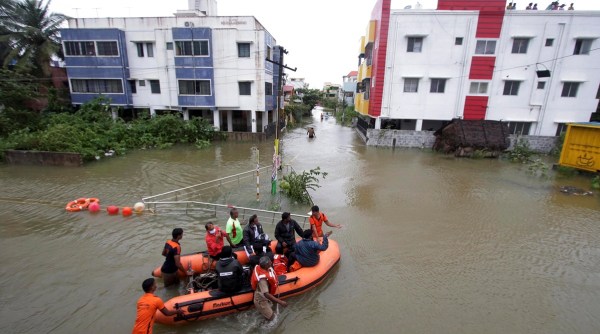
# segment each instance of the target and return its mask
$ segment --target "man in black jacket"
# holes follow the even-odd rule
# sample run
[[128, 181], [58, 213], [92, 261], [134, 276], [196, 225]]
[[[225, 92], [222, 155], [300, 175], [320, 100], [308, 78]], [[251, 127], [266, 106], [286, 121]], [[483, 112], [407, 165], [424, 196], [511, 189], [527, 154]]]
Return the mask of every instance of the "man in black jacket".
[[275, 237], [278, 242], [276, 246], [276, 252], [278, 253], [287, 247], [286, 253], [292, 252], [296, 242], [296, 236], [295, 231], [298, 235], [302, 235], [303, 231], [299, 224], [295, 221], [290, 218], [290, 213], [285, 211], [282, 215], [282, 220], [278, 222], [275, 228]]
[[221, 252], [222, 258], [217, 262], [215, 270], [218, 277], [218, 287], [220, 291], [227, 293], [233, 293], [239, 291], [242, 287], [242, 281], [243, 269], [240, 263], [236, 259], [232, 257], [232, 250], [230, 246], [224, 246]]
[[264, 233], [263, 228], [258, 219], [257, 215], [252, 215], [249, 219], [248, 224], [244, 227], [243, 234], [243, 242], [247, 253], [250, 254], [256, 253], [256, 249], [253, 249], [257, 243], [261, 243], [261, 248], [266, 245], [266, 251], [271, 252], [269, 245], [271, 240], [268, 240], [268, 236]]

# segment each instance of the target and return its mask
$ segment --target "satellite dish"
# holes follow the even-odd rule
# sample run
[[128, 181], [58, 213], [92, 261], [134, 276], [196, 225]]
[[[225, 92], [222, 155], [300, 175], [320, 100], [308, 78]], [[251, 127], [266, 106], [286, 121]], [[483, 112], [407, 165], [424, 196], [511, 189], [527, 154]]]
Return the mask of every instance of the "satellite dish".
[[408, 5], [403, 8], [405, 9], [410, 9], [413, 7], [410, 5]]

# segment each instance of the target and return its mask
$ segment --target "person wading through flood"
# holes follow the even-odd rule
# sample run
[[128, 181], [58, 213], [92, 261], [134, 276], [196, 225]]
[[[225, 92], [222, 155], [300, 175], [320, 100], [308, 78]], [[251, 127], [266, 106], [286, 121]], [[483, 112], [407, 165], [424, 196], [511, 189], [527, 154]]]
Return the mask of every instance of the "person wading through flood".
[[172, 232], [172, 240], [168, 240], [165, 244], [162, 253], [166, 258], [161, 268], [161, 273], [165, 287], [167, 287], [179, 283], [179, 278], [177, 273], [178, 269], [185, 273], [186, 271], [180, 261], [181, 249], [179, 242], [182, 238], [183, 234], [183, 229], [179, 228], [175, 228]]
[[154, 293], [157, 287], [154, 278], [148, 278], [142, 282], [142, 287], [145, 294], [137, 300], [137, 314], [134, 326], [131, 334], [152, 334], [152, 332], [156, 311], [158, 310], [163, 314], [167, 316], [177, 315], [181, 316], [185, 315], [181, 309], [175, 310], [168, 310], [165, 306], [163, 301], [158, 297], [154, 295]]
[[313, 127], [309, 127], [307, 131], [307, 133], [310, 139], [311, 138], [315, 138], [316, 136], [315, 131]]
[[272, 320], [275, 315], [272, 308], [272, 301], [284, 307], [287, 307], [287, 302], [275, 297], [278, 287], [278, 283], [276, 275], [272, 267], [272, 262], [267, 256], [263, 256], [259, 261], [259, 265], [255, 266], [251, 278], [251, 285], [253, 290], [255, 290], [254, 297], [254, 304], [258, 311], [268, 320]]

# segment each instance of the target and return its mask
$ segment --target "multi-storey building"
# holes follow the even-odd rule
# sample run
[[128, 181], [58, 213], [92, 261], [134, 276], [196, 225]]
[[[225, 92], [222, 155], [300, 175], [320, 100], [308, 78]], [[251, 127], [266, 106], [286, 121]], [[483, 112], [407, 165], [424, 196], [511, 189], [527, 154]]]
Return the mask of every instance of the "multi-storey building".
[[437, 10], [390, 10], [390, 0], [377, 0], [366, 33], [362, 38], [360, 52], [361, 64], [358, 72], [359, 92], [355, 98], [355, 109], [366, 116], [370, 128], [389, 128], [413, 130], [434, 130], [453, 118], [500, 120], [508, 122], [511, 132], [529, 135], [553, 136], [563, 131], [565, 123], [589, 121], [598, 104], [597, 95], [600, 79], [600, 24], [600, 11], [505, 10], [505, 0], [439, 0]]
[[345, 76], [343, 76], [342, 93], [340, 98], [343, 105], [346, 106], [350, 106], [354, 104], [354, 97], [356, 89], [357, 83], [357, 77], [358, 71], [351, 71]]
[[266, 125], [276, 120], [278, 87], [277, 66], [266, 59], [277, 59], [279, 50], [273, 36], [252, 16], [228, 17], [216, 16], [216, 0], [189, 0], [189, 10], [178, 11], [174, 16], [166, 17], [102, 18], [73, 18], [68, 20], [68, 28], [61, 30], [62, 41], [73, 104], [82, 104], [101, 95], [111, 99], [111, 106], [138, 111], [147, 109], [152, 115], [162, 112], [180, 112], [185, 119], [192, 117], [203, 117], [223, 131], [262, 132]]

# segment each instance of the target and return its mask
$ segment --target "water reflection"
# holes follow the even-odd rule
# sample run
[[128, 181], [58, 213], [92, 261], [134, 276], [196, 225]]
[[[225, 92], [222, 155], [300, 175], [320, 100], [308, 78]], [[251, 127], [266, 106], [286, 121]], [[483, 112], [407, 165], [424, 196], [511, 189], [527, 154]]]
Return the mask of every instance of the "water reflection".
[[[582, 177], [541, 179], [527, 174], [523, 166], [496, 160], [457, 159], [420, 150], [385, 149], [366, 147], [352, 129], [337, 126], [333, 118], [320, 122], [317, 117], [308, 125], [316, 127], [317, 138], [308, 141], [304, 127], [285, 133], [283, 143], [284, 160], [300, 171], [319, 167], [329, 174], [312, 197], [333, 222], [345, 225], [332, 235], [340, 244], [343, 257], [337, 270], [323, 285], [306, 294], [289, 300], [290, 304], [271, 325], [262, 323], [255, 310], [178, 328], [155, 326], [155, 333], [268, 332], [281, 333], [331, 332], [422, 333], [591, 333], [600, 331], [600, 302], [598, 260], [600, 253], [600, 196], [568, 196], [557, 191], [562, 184], [589, 188], [589, 180]], [[75, 197], [99, 197], [104, 205], [132, 205], [143, 197], [253, 169], [252, 146], [259, 146], [261, 162], [272, 161], [272, 143], [220, 143], [212, 148], [200, 150], [178, 147], [165, 151], [140, 151], [74, 169], [0, 166], [2, 220], [0, 238], [4, 251], [1, 262], [0, 289], [2, 307], [0, 331], [4, 333], [36, 332], [130, 332], [135, 316], [135, 302], [141, 294], [141, 282], [163, 259], [159, 251], [175, 226], [184, 228], [183, 251], [188, 252], [203, 248], [204, 223], [207, 218], [146, 213], [129, 217], [64, 212], [64, 205]], [[231, 189], [223, 187], [203, 196], [209, 199], [255, 202], [252, 183]], [[284, 202], [284, 207], [296, 212], [308, 212], [308, 206]], [[178, 292], [161, 289], [156, 293], [165, 299]]]

